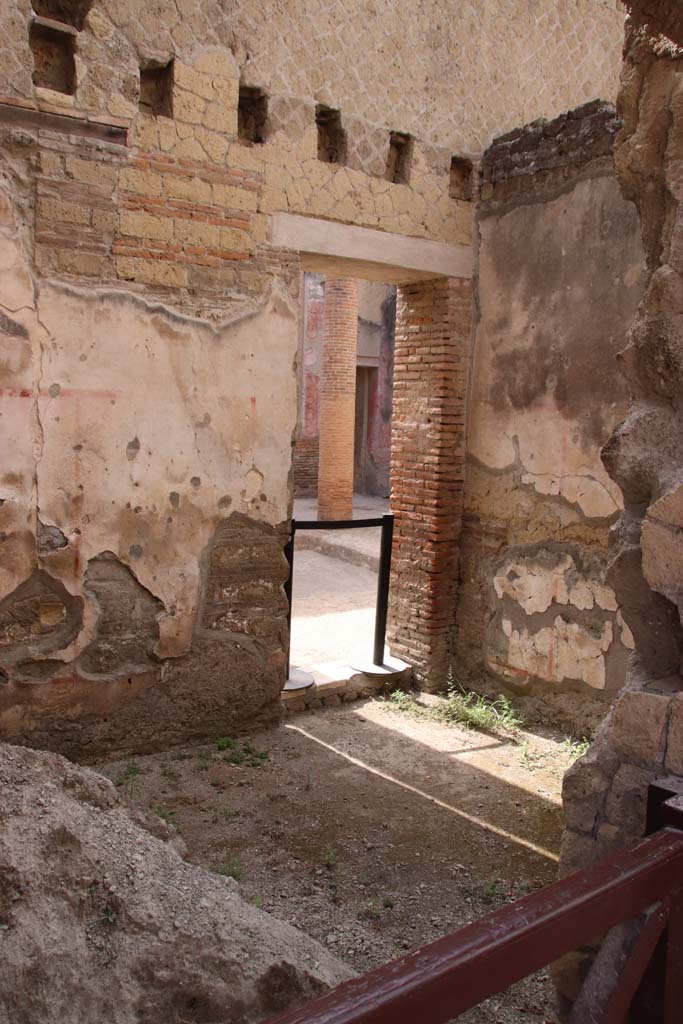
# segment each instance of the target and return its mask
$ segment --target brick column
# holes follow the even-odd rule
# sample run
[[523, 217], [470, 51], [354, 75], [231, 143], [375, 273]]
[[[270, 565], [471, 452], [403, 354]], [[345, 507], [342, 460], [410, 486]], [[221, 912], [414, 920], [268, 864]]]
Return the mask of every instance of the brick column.
[[395, 524], [388, 635], [391, 651], [412, 665], [420, 688], [434, 691], [445, 687], [450, 661], [458, 570], [458, 548], [464, 493], [466, 374], [472, 319], [472, 281], [442, 278], [399, 288], [395, 348], [391, 483]]
[[319, 422], [318, 514], [320, 519], [343, 519], [352, 517], [354, 456], [355, 387], [356, 375], [358, 308], [357, 281], [348, 279], [327, 279], [325, 289], [323, 363], [320, 387]]

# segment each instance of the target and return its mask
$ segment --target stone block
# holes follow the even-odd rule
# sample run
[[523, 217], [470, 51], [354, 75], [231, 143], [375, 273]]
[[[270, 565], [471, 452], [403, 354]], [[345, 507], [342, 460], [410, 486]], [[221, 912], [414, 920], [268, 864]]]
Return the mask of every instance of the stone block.
[[213, 201], [211, 184], [198, 177], [187, 177], [174, 174], [163, 175], [162, 186], [164, 195], [175, 198], [183, 199], [200, 204], [209, 204]]
[[215, 164], [219, 164], [223, 163], [228, 146], [228, 142], [224, 135], [215, 131], [211, 131], [204, 127], [198, 126], [195, 130], [195, 139], [203, 148], [206, 155], [211, 162]]
[[[652, 589], [662, 594], [677, 605], [680, 613], [683, 607], [683, 485], [677, 485], [648, 508], [642, 529], [643, 572]], [[667, 361], [667, 373], [672, 372]]]
[[174, 223], [172, 219], [164, 217], [158, 217], [147, 213], [128, 210], [122, 210], [120, 218], [120, 230], [121, 234], [138, 238], [166, 241], [171, 241], [174, 233]]
[[624, 758], [641, 764], [655, 766], [660, 765], [663, 759], [664, 733], [671, 698], [643, 691], [625, 691], [617, 701], [612, 718], [611, 741], [613, 746]]
[[94, 209], [92, 217], [92, 227], [98, 232], [111, 234], [116, 230], [117, 224], [117, 214], [115, 209], [108, 210]]
[[67, 154], [65, 161], [65, 169], [68, 176], [79, 182], [100, 186], [115, 187], [118, 175], [117, 168], [104, 165], [101, 161], [85, 160]]
[[58, 251], [57, 258], [58, 265], [64, 272], [91, 277], [103, 276], [105, 260], [103, 256], [81, 251], [67, 249]]
[[683, 776], [683, 694], [678, 694], [672, 702], [671, 715], [667, 740], [667, 748], [665, 765], [668, 771]]
[[177, 219], [175, 223], [175, 239], [184, 244], [216, 247], [219, 243], [221, 231], [217, 226], [197, 220]]
[[152, 196], [159, 196], [162, 192], [162, 178], [158, 173], [133, 167], [126, 167], [120, 172], [119, 185], [121, 189], [143, 195]]
[[253, 191], [236, 187], [219, 184], [214, 184], [212, 188], [212, 199], [213, 203], [229, 210], [250, 211], [255, 211], [257, 207], [257, 194]]
[[603, 806], [609, 786], [609, 780], [601, 769], [591, 760], [584, 758], [572, 765], [564, 777], [562, 791], [563, 805], [567, 826], [577, 831], [589, 833], [593, 830], [597, 817]]
[[123, 279], [165, 287], [184, 287], [187, 283], [187, 268], [178, 264], [165, 261], [157, 261], [126, 257], [116, 257], [116, 268], [118, 276]]
[[180, 89], [174, 89], [174, 95], [173, 106], [175, 118], [179, 121], [191, 124], [201, 124], [203, 119], [206, 101], [193, 93]]
[[174, 64], [174, 85], [188, 91], [209, 101], [213, 99], [214, 95], [214, 90], [211, 76], [196, 70], [181, 62], [176, 60]]
[[644, 835], [648, 785], [655, 775], [654, 771], [638, 767], [634, 765], [625, 764], [619, 768], [614, 778], [605, 806], [606, 815], [609, 823], [632, 835]]
[[76, 225], [89, 225], [91, 217], [91, 207], [83, 205], [79, 205], [54, 198], [40, 197], [38, 204], [38, 216], [47, 221]]
[[251, 246], [250, 236], [247, 232], [232, 228], [220, 228], [220, 245], [223, 249], [235, 252], [243, 252], [249, 250]]
[[61, 177], [63, 174], [63, 159], [61, 154], [48, 150], [42, 150], [40, 154], [40, 164], [42, 173], [47, 176], [54, 177]]

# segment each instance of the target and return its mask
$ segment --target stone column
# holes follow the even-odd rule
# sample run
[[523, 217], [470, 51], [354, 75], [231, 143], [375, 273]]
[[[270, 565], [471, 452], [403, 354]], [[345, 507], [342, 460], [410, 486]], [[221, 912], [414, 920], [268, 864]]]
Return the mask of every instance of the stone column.
[[320, 388], [319, 423], [318, 513], [319, 519], [349, 519], [352, 515], [354, 456], [355, 391], [356, 375], [358, 308], [357, 282], [352, 279], [327, 279], [325, 290], [323, 364]]
[[395, 521], [388, 635], [392, 652], [411, 665], [420, 688], [434, 691], [445, 688], [450, 661], [458, 571], [458, 548], [464, 496], [466, 373], [472, 321], [472, 281], [441, 278], [399, 288], [395, 346], [391, 481]]

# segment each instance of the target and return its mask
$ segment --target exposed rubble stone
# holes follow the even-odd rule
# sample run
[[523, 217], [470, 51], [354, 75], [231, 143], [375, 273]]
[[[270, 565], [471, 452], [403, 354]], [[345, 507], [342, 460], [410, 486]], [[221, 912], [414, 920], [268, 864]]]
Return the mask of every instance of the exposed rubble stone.
[[242, 900], [233, 882], [184, 862], [174, 847], [173, 835], [161, 820], [150, 821], [125, 806], [111, 783], [93, 772], [74, 766], [59, 756], [0, 744], [0, 962], [0, 1021], [4, 1024], [34, 1024], [39, 1021], [79, 1024], [85, 1020], [127, 1024], [135, 1020], [163, 1024], [255, 1022], [314, 996], [350, 977], [352, 972], [315, 941]]
[[[615, 160], [622, 191], [638, 205], [648, 266], [647, 288], [621, 360], [633, 396], [630, 413], [603, 451], [604, 463], [623, 490], [625, 510], [612, 535], [610, 580], [636, 644], [627, 682], [588, 756], [577, 763], [565, 783], [564, 796], [568, 827], [563, 840], [562, 871], [585, 867], [611, 848], [627, 846], [643, 836], [647, 786], [651, 779], [683, 776], [683, 730], [681, 726], [681, 673], [683, 593], [680, 578], [682, 464], [681, 459], [683, 381], [679, 366], [683, 335], [680, 319], [682, 265], [677, 251], [683, 193], [680, 186], [683, 128], [683, 49], [683, 13], [679, 4], [644, 2], [626, 3], [637, 16], [627, 29], [625, 56], [618, 107], [624, 125], [616, 141]], [[594, 1000], [607, 974], [619, 963], [632, 937], [611, 935], [599, 953], [576, 1004], [575, 1014]], [[594, 817], [582, 814], [576, 800], [593, 785], [596, 771], [605, 777], [604, 802]], [[555, 976], [562, 995], [569, 1001], [576, 995], [577, 968], [568, 971], [566, 962]], [[639, 1024], [654, 1019], [648, 1009], [636, 1009], [630, 1019]]]

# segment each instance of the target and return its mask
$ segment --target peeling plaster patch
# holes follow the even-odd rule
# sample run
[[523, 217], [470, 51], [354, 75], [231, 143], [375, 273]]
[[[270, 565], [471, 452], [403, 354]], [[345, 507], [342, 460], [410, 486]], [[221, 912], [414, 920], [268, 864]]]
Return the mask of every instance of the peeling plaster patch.
[[606, 481], [600, 480], [589, 473], [585, 475], [560, 475], [531, 473], [527, 470], [521, 475], [522, 483], [533, 486], [540, 495], [559, 496], [579, 507], [588, 518], [606, 518], [613, 515], [621, 506], [620, 496], [615, 493], [614, 487], [608, 488]]
[[543, 554], [527, 561], [516, 561], [507, 564], [504, 571], [494, 577], [494, 588], [499, 599], [506, 595], [519, 604], [527, 615], [542, 613], [553, 604], [572, 605], [580, 610], [592, 610], [595, 606], [607, 611], [617, 611], [616, 598], [613, 589], [599, 582], [581, 575], [573, 558], [568, 554], [560, 555], [555, 564], [542, 564]]
[[68, 545], [68, 540], [61, 530], [57, 526], [47, 525], [38, 519], [37, 534], [37, 542], [39, 554], [44, 555], [48, 555]]
[[496, 662], [496, 670], [517, 680], [517, 676], [527, 676], [557, 683], [567, 680], [584, 682], [593, 689], [604, 689], [606, 676], [605, 654], [613, 642], [613, 626], [611, 621], [605, 621], [600, 629], [594, 630], [557, 616], [551, 626], [545, 627], [534, 633], [525, 628], [518, 631], [508, 619], [503, 619], [502, 628], [508, 640], [507, 663]]
[[42, 570], [36, 570], [0, 603], [0, 656], [5, 664], [61, 650], [79, 633], [84, 601], [69, 594], [61, 582]]
[[491, 605], [484, 643], [485, 661], [489, 669], [514, 685], [523, 686], [537, 682], [575, 687], [581, 683], [596, 690], [612, 689], [622, 681], [633, 638], [619, 612], [614, 591], [604, 583], [604, 564], [599, 554], [577, 545], [526, 545], [510, 549], [497, 563], [490, 592]]

